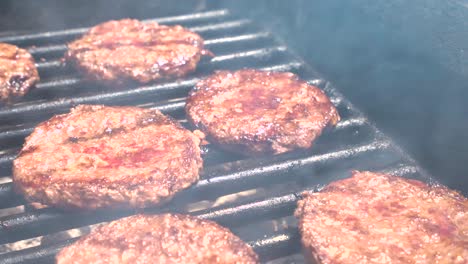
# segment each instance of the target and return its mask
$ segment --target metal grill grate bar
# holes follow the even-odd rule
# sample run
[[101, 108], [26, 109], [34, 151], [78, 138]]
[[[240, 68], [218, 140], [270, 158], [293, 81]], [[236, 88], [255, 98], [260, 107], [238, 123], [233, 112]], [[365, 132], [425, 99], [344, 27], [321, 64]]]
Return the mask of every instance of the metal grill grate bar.
[[[307, 157], [301, 157], [294, 159], [288, 158], [288, 155], [282, 155], [277, 159], [286, 159], [285, 161], [277, 160], [271, 166], [258, 166], [242, 171], [230, 174], [218, 176], [215, 178], [211, 178], [201, 181], [197, 184], [198, 188], [204, 188], [204, 186], [210, 186], [217, 183], [221, 184], [225, 181], [235, 181], [240, 179], [249, 175], [265, 174], [277, 172], [278, 173], [289, 170], [300, 165], [304, 166], [310, 163], [319, 162], [325, 160], [343, 159], [361, 153], [370, 152], [379, 149], [383, 149], [387, 147], [388, 143], [381, 141], [375, 141], [377, 142], [361, 146], [352, 146], [348, 149], [340, 150], [336, 152], [329, 152], [324, 154]], [[0, 199], [0, 208], [6, 208], [11, 206], [15, 206], [22, 202], [21, 198], [17, 203], [13, 202], [15, 199], [12, 189], [11, 183], [0, 184], [0, 197], [4, 197], [6, 199]], [[214, 157], [219, 158], [219, 153], [210, 154], [213, 150], [208, 150], [209, 154], [204, 155], [204, 160], [214, 159]], [[354, 124], [351, 121], [349, 126], [341, 126], [337, 131], [340, 129], [351, 128]], [[219, 174], [220, 172], [211, 173], [208, 168], [205, 172], [206, 175], [215, 174]], [[11, 155], [9, 159], [13, 160], [15, 155]], [[329, 135], [329, 137], [333, 137], [333, 135]], [[13, 197], [10, 199], [7, 197]]]
[[[153, 107], [155, 109], [161, 110], [162, 112], [170, 114], [175, 115], [174, 112], [182, 112], [185, 106], [185, 102], [182, 98], [182, 100], [174, 102]], [[338, 130], [352, 126], [357, 125], [361, 125], [365, 124], [365, 119], [361, 118], [355, 118], [351, 115], [350, 119], [344, 119], [337, 124], [336, 130]], [[11, 149], [5, 153], [0, 154], [0, 168], [10, 165], [14, 159], [19, 149]], [[17, 137], [24, 136], [21, 138], [15, 140], [21, 140], [26, 134], [31, 132], [32, 128], [28, 129], [22, 129], [15, 131], [7, 131], [3, 133], [0, 133], [0, 139], [7, 139], [12, 140], [15, 136]], [[186, 81], [190, 84], [192, 84], [192, 81]]]
[[[73, 29], [33, 34], [15, 36], [3, 37], [0, 38], [0, 42], [15, 43], [21, 43], [33, 40], [34, 41], [39, 41], [44, 40], [49, 41], [53, 41], [54, 38], [62, 38], [68, 36], [74, 36], [82, 34], [86, 32], [90, 28], [77, 28]], [[188, 22], [192, 21], [208, 19], [219, 18], [229, 15], [229, 11], [224, 9], [220, 10], [217, 10], [205, 12], [195, 13], [187, 15], [176, 16], [160, 18], [156, 19], [142, 20], [148, 22], [169, 23], [173, 23]]]
[[[195, 78], [187, 80], [167, 83], [159, 85], [136, 88], [136, 89], [110, 93], [79, 97], [75, 97], [68, 99], [60, 99], [48, 102], [19, 106], [7, 109], [0, 109], [0, 118], [13, 117], [17, 115], [22, 115], [34, 112], [54, 109], [67, 107], [68, 108], [74, 105], [81, 104], [100, 103], [104, 103], [110, 100], [122, 99], [124, 97], [143, 95], [147, 95], [148, 92], [164, 92], [173, 90], [183, 87], [189, 89], [201, 78]], [[267, 56], [271, 55], [275, 52], [286, 50], [280, 47], [276, 49], [271, 49], [255, 50], [255, 51], [239, 53], [231, 55], [231, 59], [241, 58], [249, 56], [257, 57], [262, 56]], [[220, 61], [226, 60], [229, 58], [223, 57]]]
[[[246, 34], [229, 37], [224, 37], [212, 39], [208, 39], [204, 41], [205, 46], [209, 47], [211, 45], [226, 43], [240, 41], [248, 41], [271, 37], [271, 34], [268, 32], [259, 32], [261, 33]], [[66, 51], [67, 47], [65, 44], [60, 44], [56, 45], [50, 45], [42, 47], [32, 47], [27, 50], [36, 57], [45, 56], [52, 54], [59, 54], [60, 57]], [[35, 66], [40, 68], [39, 63]]]
[[[186, 200], [193, 202], [194, 197], [202, 200], [209, 197], [202, 197], [204, 193], [209, 193], [210, 197], [224, 195], [243, 191], [247, 188], [252, 188], [265, 187], [272, 184], [286, 182], [293, 182], [296, 180], [303, 180], [304, 174], [298, 172], [313, 166], [324, 165], [351, 158], [355, 159], [362, 158], [360, 154], [365, 154], [369, 155], [383, 150], [389, 146], [381, 142], [373, 142], [373, 143], [339, 151], [320, 155], [289, 160], [269, 165], [254, 167], [246, 170], [225, 174], [217, 175], [213, 177], [209, 177], [201, 180], [191, 188], [179, 195], [176, 201]], [[55, 232], [57, 227], [63, 230], [80, 226], [84, 224], [82, 219], [86, 219], [94, 224], [94, 221], [103, 221], [101, 217], [106, 217], [107, 213], [98, 213], [79, 217], [72, 214], [64, 214], [54, 209], [48, 208], [30, 211], [19, 215], [13, 215], [1, 218], [0, 233], [0, 243], [8, 243], [19, 237], [22, 239], [28, 238], [50, 232], [50, 230], [37, 228], [46, 224], [52, 225]], [[316, 185], [321, 179], [313, 179]], [[229, 186], [228, 191], [222, 186]], [[80, 219], [77, 224], [73, 219]], [[124, 212], [123, 215], [129, 214], [129, 212]], [[205, 175], [210, 175], [209, 170]], [[29, 230], [25, 234], [23, 230]], [[123, 216], [118, 213], [117, 217]], [[85, 224], [91, 224], [89, 221]]]

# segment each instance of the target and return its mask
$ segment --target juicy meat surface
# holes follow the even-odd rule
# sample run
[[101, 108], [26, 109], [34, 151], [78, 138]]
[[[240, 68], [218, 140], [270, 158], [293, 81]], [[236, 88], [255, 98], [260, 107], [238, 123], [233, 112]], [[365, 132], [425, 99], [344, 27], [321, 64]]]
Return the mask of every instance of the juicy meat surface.
[[72, 109], [70, 113], [56, 116], [38, 125], [26, 141], [19, 155], [13, 164], [13, 178], [15, 189], [24, 195], [30, 201], [66, 208], [96, 209], [102, 207], [126, 206], [139, 208], [162, 202], [170, 198], [177, 192], [197, 181], [202, 164], [199, 147], [200, 139], [173, 120], [156, 110], [145, 109], [134, 107], [108, 107], [100, 105], [81, 105]]
[[6, 103], [11, 102], [20, 97], [24, 96], [39, 80], [39, 76], [32, 55], [25, 50], [13, 45], [5, 43], [0, 43], [0, 102]]
[[335, 125], [340, 119], [337, 111], [328, 98], [320, 89], [305, 82], [292, 73], [268, 72], [249, 69], [245, 69], [234, 72], [226, 71], [219, 71], [198, 83], [195, 88], [191, 91], [187, 100], [186, 110], [189, 120], [203, 132], [207, 135], [208, 140], [219, 144], [226, 149], [243, 153], [257, 154], [270, 153], [276, 154], [286, 152], [298, 148], [309, 148], [325, 127], [331, 125]]
[[303, 199], [299, 202], [296, 214], [299, 220], [299, 227], [306, 256], [320, 263], [448, 263], [468, 263], [468, 199], [455, 191], [442, 186], [431, 186], [419, 181], [379, 173], [354, 171], [352, 177], [331, 183], [320, 192], [305, 194]]
[[184, 215], [165, 214], [152, 216], [148, 215], [138, 215], [120, 219], [103, 226], [99, 227], [90, 234], [82, 238], [77, 242], [63, 249], [56, 257], [58, 264], [77, 263], [139, 263], [143, 264], [154, 263], [257, 263], [258, 259], [253, 250], [239, 238], [233, 234], [227, 229], [211, 221], [199, 219], [195, 217]]
[[118, 83], [130, 80], [138, 81], [144, 83], [167, 77], [181, 77], [194, 70], [202, 55], [209, 54], [204, 48], [203, 40], [199, 35], [180, 26], [166, 26], [155, 23], [145, 23], [132, 19], [124, 19], [122, 20], [105, 22], [92, 28], [82, 37], [68, 44], [68, 50], [65, 55], [66, 60], [80, 70], [88, 79], [113, 83]]

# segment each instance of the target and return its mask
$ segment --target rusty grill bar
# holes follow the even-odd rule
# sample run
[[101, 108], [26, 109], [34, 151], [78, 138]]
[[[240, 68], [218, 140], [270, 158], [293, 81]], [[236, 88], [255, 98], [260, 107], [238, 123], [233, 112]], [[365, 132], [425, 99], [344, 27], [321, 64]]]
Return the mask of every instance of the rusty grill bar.
[[[173, 212], [188, 213], [216, 221], [228, 227], [251, 245], [264, 261], [279, 263], [301, 262], [299, 236], [293, 214], [297, 200], [303, 191], [315, 191], [332, 181], [347, 177], [351, 169], [364, 170], [376, 170], [428, 181], [433, 181], [403, 151], [377, 129], [345, 98], [328, 82], [324, 80], [309, 66], [287, 48], [282, 41], [250, 20], [234, 17], [226, 10], [216, 10], [206, 12], [151, 20], [166, 24], [180, 24], [197, 32], [205, 39], [207, 48], [217, 54], [213, 59], [202, 61], [196, 72], [183, 79], [167, 81], [149, 85], [129, 87], [119, 91], [82, 81], [74, 72], [61, 64], [60, 59], [66, 48], [65, 43], [85, 32], [85, 28], [0, 38], [0, 42], [7, 42], [27, 48], [34, 55], [42, 81], [20, 103], [0, 109], [0, 181], [0, 232], [0, 263], [51, 263], [59, 250], [78, 238], [53, 238], [56, 233], [112, 220], [135, 213], [131, 210], [78, 213], [65, 213], [51, 208], [33, 209], [19, 196], [13, 193], [11, 181], [11, 165], [26, 136], [32, 132], [34, 126], [56, 114], [66, 112], [74, 105], [83, 104], [132, 105], [159, 109], [187, 125], [184, 115], [184, 98], [189, 90], [197, 81], [218, 69], [239, 69], [245, 67], [279, 71], [291, 71], [324, 90], [338, 109], [342, 118], [337, 127], [325, 132], [317, 141], [312, 149], [302, 150], [270, 157], [246, 159], [238, 155], [226, 153], [213, 146], [204, 146], [203, 155], [205, 168], [198, 183], [175, 197], [172, 202], [162, 207], [144, 209], [146, 213]], [[37, 241], [23, 249], [15, 249], [16, 244], [30, 241]], [[47, 243], [38, 244], [37, 239], [42, 236], [51, 237]]]

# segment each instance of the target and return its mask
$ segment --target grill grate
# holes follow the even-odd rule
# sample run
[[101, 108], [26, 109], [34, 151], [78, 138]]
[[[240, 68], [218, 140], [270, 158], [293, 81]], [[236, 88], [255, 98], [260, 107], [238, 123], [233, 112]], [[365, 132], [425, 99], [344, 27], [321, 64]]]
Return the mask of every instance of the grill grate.
[[85, 32], [85, 28], [0, 38], [0, 42], [7, 42], [28, 48], [35, 58], [42, 80], [20, 103], [0, 109], [0, 183], [0, 235], [0, 263], [50, 263], [59, 250], [78, 238], [54, 236], [64, 231], [108, 221], [135, 213], [134, 211], [104, 211], [81, 213], [64, 213], [51, 208], [33, 209], [20, 197], [13, 193], [11, 181], [11, 164], [26, 137], [38, 123], [56, 114], [66, 112], [73, 106], [79, 104], [133, 105], [158, 109], [186, 124], [184, 113], [184, 98], [190, 88], [199, 80], [217, 69], [238, 69], [246, 67], [280, 71], [291, 71], [324, 90], [340, 112], [342, 121], [319, 138], [313, 148], [264, 158], [244, 159], [240, 156], [226, 153], [212, 146], [204, 147], [204, 159], [205, 169], [198, 183], [175, 197], [168, 205], [158, 208], [146, 208], [144, 212], [153, 213], [172, 211], [192, 214], [204, 218], [214, 220], [228, 227], [251, 245], [264, 261], [279, 263], [304, 262], [300, 254], [299, 237], [295, 221], [292, 215], [301, 192], [318, 190], [322, 186], [332, 181], [346, 177], [352, 169], [384, 171], [395, 174], [427, 181], [431, 180], [411, 159], [378, 130], [329, 83], [318, 76], [314, 70], [286, 48], [283, 42], [248, 19], [240, 19], [233, 16], [226, 9], [152, 20], [166, 24], [180, 24], [202, 35], [206, 41], [206, 47], [217, 55], [211, 60], [202, 61], [196, 72], [184, 79], [156, 83], [151, 85], [130, 87], [118, 91], [83, 81], [73, 71], [61, 65], [60, 58], [66, 50], [65, 43]]

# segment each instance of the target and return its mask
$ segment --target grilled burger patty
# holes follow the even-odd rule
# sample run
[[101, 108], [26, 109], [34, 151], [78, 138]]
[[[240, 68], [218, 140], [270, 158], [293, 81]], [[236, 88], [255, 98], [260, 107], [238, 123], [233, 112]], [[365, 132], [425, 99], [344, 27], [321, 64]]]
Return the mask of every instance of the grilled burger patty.
[[209, 140], [219, 144], [227, 150], [253, 154], [268, 153], [278, 154], [298, 148], [309, 148], [325, 127], [329, 125], [335, 125], [339, 120], [338, 112], [324, 93], [318, 88], [308, 84], [291, 73], [267, 72], [250, 69], [245, 69], [234, 72], [226, 71], [219, 71], [206, 79], [200, 81], [190, 93], [187, 101], [186, 110], [189, 120], [206, 134]]
[[114, 83], [132, 80], [145, 83], [165, 77], [176, 77], [183, 76], [190, 72], [194, 71], [201, 57], [209, 52], [203, 49], [203, 40], [199, 35], [179, 26], [166, 26], [155, 23], [142, 23], [138, 20], [128, 19], [105, 22], [92, 28], [82, 37], [68, 44], [68, 50], [65, 55], [66, 60], [77, 67], [88, 79]]
[[70, 113], [56, 116], [37, 126], [33, 132], [27, 139], [19, 155], [13, 164], [13, 178], [15, 189], [26, 197], [30, 201], [65, 208], [73, 208], [94, 209], [102, 207], [126, 206], [139, 208], [158, 203], [170, 198], [177, 192], [197, 181], [202, 164], [199, 147], [200, 139], [173, 120], [156, 110], [143, 109], [135, 107], [108, 107], [100, 105], [81, 105], [72, 109]]
[[299, 219], [299, 228], [302, 235], [302, 241], [306, 255], [320, 263], [468, 263], [468, 199], [456, 192], [441, 186], [429, 186], [422, 182], [384, 174], [369, 172], [353, 172], [353, 177], [332, 183], [317, 193], [306, 194], [299, 203], [296, 215]]
[[137, 215], [121, 219], [100, 227], [70, 246], [62, 250], [56, 257], [58, 264], [77, 263], [171, 263], [257, 263], [257, 257], [252, 249], [227, 229], [211, 221], [203, 220], [191, 216], [166, 214], [157, 216]]
[[39, 76], [32, 55], [25, 50], [13, 45], [5, 43], [0, 43], [0, 102], [6, 103], [11, 102], [16, 98], [24, 96], [39, 80]]

